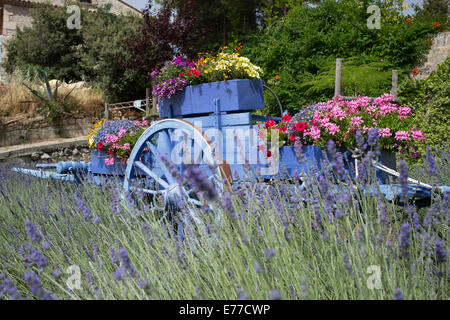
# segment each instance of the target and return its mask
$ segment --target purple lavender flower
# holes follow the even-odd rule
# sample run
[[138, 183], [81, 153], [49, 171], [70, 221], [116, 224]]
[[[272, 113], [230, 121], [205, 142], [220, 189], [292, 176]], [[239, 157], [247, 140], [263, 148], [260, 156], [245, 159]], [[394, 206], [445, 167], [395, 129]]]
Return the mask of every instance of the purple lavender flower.
[[42, 268], [46, 266], [48, 262], [47, 258], [44, 256], [43, 256], [41, 252], [37, 250], [33, 250], [31, 253], [30, 257], [36, 264], [39, 268]]
[[328, 219], [330, 223], [333, 223], [334, 219], [334, 215], [333, 214], [335, 201], [329, 189], [328, 181], [323, 177], [325, 176], [320, 176], [319, 179], [319, 188], [320, 192], [324, 199], [325, 208]]
[[198, 165], [188, 165], [185, 171], [185, 174], [187, 181], [197, 192], [201, 192], [205, 197], [207, 199], [211, 201], [217, 199], [217, 191], [213, 184], [208, 179], [208, 178]]
[[427, 145], [426, 149], [426, 153], [425, 160], [427, 173], [432, 176], [432, 175], [436, 174], [437, 169], [436, 166], [436, 162], [434, 157], [432, 153], [430, 148]]
[[38, 243], [41, 242], [42, 238], [42, 236], [39, 232], [34, 224], [28, 219], [26, 219], [25, 227], [26, 225], [26, 231], [28, 235], [32, 240], [33, 241]]
[[135, 277], [137, 276], [137, 272], [134, 267], [130, 260], [127, 252], [126, 249], [122, 248], [120, 249], [119, 250], [119, 255], [121, 260], [122, 266], [128, 273], [130, 276]]
[[330, 140], [328, 143], [328, 147], [327, 150], [329, 153], [331, 157], [331, 163], [333, 168], [338, 175], [341, 176], [345, 173], [344, 166], [342, 155], [342, 154], [337, 152], [334, 141]]
[[344, 267], [345, 267], [347, 271], [350, 276], [353, 276], [353, 272], [351, 264], [349, 260], [349, 258], [347, 254], [346, 253], [342, 253], [342, 255], [344, 263]]
[[400, 288], [396, 288], [398, 289], [395, 289], [394, 294], [394, 300], [404, 300], [404, 296], [402, 290]]
[[85, 221], [88, 221], [91, 216], [91, 212], [89, 208], [86, 206], [84, 202], [81, 198], [77, 197], [75, 201], [77, 205], [80, 210], [84, 215], [85, 217]]
[[257, 273], [261, 273], [263, 272], [263, 268], [262, 267], [259, 263], [255, 261], [254, 264], [255, 272]]
[[357, 130], [355, 133], [355, 137], [356, 143], [358, 148], [363, 152], [367, 149], [367, 144], [366, 144], [361, 132], [362, 131]]
[[233, 220], [235, 220], [237, 216], [236, 215], [236, 214], [232, 201], [233, 196], [231, 194], [227, 193], [223, 196], [222, 204], [228, 216]]
[[125, 279], [126, 272], [125, 268], [121, 268], [117, 269], [114, 275], [114, 278], [119, 281]]
[[86, 272], [86, 278], [88, 282], [88, 284], [92, 286], [94, 283], [91, 275], [89, 271], [87, 269]]
[[367, 141], [368, 145], [374, 149], [378, 149], [379, 145], [379, 131], [377, 128], [373, 128], [368, 131], [368, 137]]
[[418, 215], [416, 211], [413, 211], [412, 216], [412, 224], [414, 228], [415, 231], [418, 231], [420, 227], [420, 220]]
[[269, 260], [270, 259], [275, 255], [275, 251], [272, 247], [271, 249], [264, 249], [264, 251], [263, 251], [266, 258], [267, 259]]
[[269, 291], [269, 299], [272, 300], [282, 300], [282, 297], [280, 291], [276, 289], [273, 289]]
[[399, 182], [401, 186], [402, 192], [402, 200], [405, 204], [406, 203], [408, 195], [408, 167], [404, 159], [401, 159], [399, 163]]
[[439, 239], [438, 238], [435, 242], [435, 249], [436, 257], [436, 261], [438, 264], [443, 263], [445, 262], [447, 254], [446, 253], [443, 242]]
[[110, 250], [110, 257], [111, 261], [113, 264], [117, 264], [117, 265], [119, 264], [119, 260], [117, 256], [116, 251], [114, 247], [111, 247]]
[[42, 283], [37, 275], [33, 273], [29, 272], [28, 272], [24, 275], [24, 279], [26, 283], [27, 283], [29, 287], [31, 292], [39, 299], [44, 300], [54, 300], [55, 298], [51, 296], [51, 294], [45, 290], [43, 288]]
[[[10, 278], [8, 277], [0, 283], [0, 300], [3, 296], [7, 297], [6, 296], [8, 297], [12, 300], [21, 300], [23, 299], [19, 292], [15, 286]], [[2, 275], [0, 275], [0, 280], [2, 279]]]
[[248, 293], [246, 292], [242, 289], [238, 288], [237, 291], [238, 300], [248, 300]]
[[401, 227], [400, 242], [400, 247], [401, 253], [404, 258], [408, 258], [409, 256], [409, 252], [408, 252], [410, 244], [410, 226], [408, 222], [404, 222]]

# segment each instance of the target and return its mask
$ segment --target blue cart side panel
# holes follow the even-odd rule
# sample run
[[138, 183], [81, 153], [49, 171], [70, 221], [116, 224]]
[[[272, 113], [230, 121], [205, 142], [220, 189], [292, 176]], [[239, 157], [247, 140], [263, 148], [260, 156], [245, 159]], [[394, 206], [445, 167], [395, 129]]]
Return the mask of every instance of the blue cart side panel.
[[160, 117], [170, 118], [189, 115], [204, 114], [215, 112], [214, 100], [220, 97], [220, 111], [223, 112], [252, 110], [264, 108], [264, 100], [262, 80], [256, 80], [242, 79], [240, 80], [232, 80], [206, 83], [192, 86], [188, 86], [182, 91], [177, 92], [169, 98], [159, 100], [159, 113]]

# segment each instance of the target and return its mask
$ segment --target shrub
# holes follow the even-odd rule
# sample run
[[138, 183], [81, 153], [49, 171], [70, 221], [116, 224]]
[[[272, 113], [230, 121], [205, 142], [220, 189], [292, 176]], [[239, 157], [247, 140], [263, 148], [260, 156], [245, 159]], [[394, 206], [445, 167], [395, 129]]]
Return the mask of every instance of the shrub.
[[[264, 79], [277, 93], [284, 107], [293, 113], [305, 105], [330, 98], [333, 93], [335, 59], [339, 57], [344, 59], [344, 94], [356, 93], [369, 96], [379, 96], [390, 87], [391, 69], [398, 69], [401, 75], [404, 70], [411, 70], [413, 65], [422, 59], [430, 43], [426, 41], [428, 36], [442, 29], [444, 24], [437, 29], [430, 18], [414, 18], [408, 22], [395, 1], [377, 2], [381, 10], [381, 29], [369, 29], [366, 25], [370, 15], [367, 11], [367, 2], [349, 0], [337, 1], [325, 0], [314, 6], [297, 6], [290, 11], [286, 19], [269, 25], [258, 33], [248, 39], [248, 43], [241, 51], [265, 71]], [[268, 112], [275, 114], [278, 110], [274, 98], [267, 94]]]
[[[408, 79], [402, 82], [399, 87], [399, 97], [402, 103], [411, 107], [415, 115], [414, 122], [423, 129], [428, 145], [433, 148], [445, 145], [450, 146], [450, 58], [446, 58], [448, 59], [438, 67], [427, 79], [421, 80]], [[425, 154], [425, 146], [419, 144], [419, 149], [422, 154]]]

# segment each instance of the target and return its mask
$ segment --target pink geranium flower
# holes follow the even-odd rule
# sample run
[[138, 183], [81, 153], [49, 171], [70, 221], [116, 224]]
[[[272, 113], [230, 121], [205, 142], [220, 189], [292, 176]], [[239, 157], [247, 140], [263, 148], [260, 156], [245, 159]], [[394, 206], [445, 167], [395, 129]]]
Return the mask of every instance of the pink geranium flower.
[[409, 140], [410, 136], [408, 132], [404, 131], [397, 131], [395, 135], [395, 139], [400, 141], [403, 140]]
[[425, 141], [426, 140], [424, 135], [422, 131], [420, 130], [411, 130], [412, 138], [416, 140], [421, 140]]
[[392, 136], [392, 134], [390, 130], [390, 128], [384, 128], [379, 130], [379, 136], [382, 137], [388, 137]]
[[110, 157], [112, 158], [105, 158], [105, 159], [104, 161], [106, 165], [113, 165], [114, 163], [114, 158]]
[[357, 127], [361, 124], [364, 123], [364, 122], [361, 116], [356, 116], [358, 117], [352, 117], [351, 120], [351, 126], [356, 127]]

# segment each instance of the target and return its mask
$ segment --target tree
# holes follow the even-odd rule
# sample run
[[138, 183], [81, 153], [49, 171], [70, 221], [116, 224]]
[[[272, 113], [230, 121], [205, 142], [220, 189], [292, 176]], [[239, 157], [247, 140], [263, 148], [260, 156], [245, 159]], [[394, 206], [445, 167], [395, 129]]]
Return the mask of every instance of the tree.
[[144, 11], [144, 18], [139, 28], [138, 35], [127, 38], [126, 42], [128, 58], [122, 60], [121, 64], [128, 69], [138, 74], [149, 76], [152, 70], [160, 66], [167, 60], [172, 59], [174, 55], [184, 55], [190, 58], [194, 58], [196, 51], [195, 42], [202, 36], [202, 32], [197, 27], [197, 15], [194, 1], [188, 0], [179, 7], [175, 8], [171, 2], [164, 3], [162, 9], [155, 14], [151, 12], [152, 6], [150, 1]]
[[[64, 8], [56, 8], [48, 4], [42, 4], [41, 6], [31, 9], [32, 23], [30, 27], [26, 27], [21, 30], [17, 30], [16, 36], [9, 41], [6, 45], [8, 55], [4, 65], [6, 73], [12, 73], [16, 67], [26, 69], [29, 67], [39, 66], [43, 69], [48, 71], [50, 76], [61, 79], [72, 80], [81, 80], [81, 69], [79, 65], [82, 40], [82, 35], [81, 30], [73, 29], [68, 29], [66, 25], [67, 15]], [[88, 10], [82, 8], [81, 12], [82, 20]]]
[[97, 8], [96, 12], [88, 15], [83, 22], [82, 34], [83, 36], [83, 46], [84, 50], [80, 60], [84, 78], [105, 90], [105, 99], [110, 102], [117, 101], [131, 100], [137, 98], [142, 98], [145, 94], [145, 77], [128, 70], [119, 62], [129, 57], [126, 48], [126, 44], [124, 40], [137, 34], [140, 17], [131, 15], [127, 16], [120, 15], [116, 15], [110, 12], [111, 3]]

